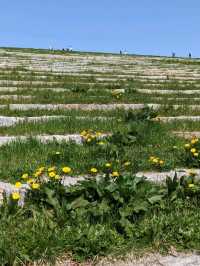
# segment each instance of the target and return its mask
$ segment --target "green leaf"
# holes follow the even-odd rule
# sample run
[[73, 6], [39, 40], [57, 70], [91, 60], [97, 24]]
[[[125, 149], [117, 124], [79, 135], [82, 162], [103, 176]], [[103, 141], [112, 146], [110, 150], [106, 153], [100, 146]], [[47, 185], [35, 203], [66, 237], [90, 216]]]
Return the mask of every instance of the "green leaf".
[[89, 202], [86, 200], [81, 196], [82, 197], [80, 197], [75, 200], [70, 204], [69, 205], [70, 209], [82, 208], [81, 207], [83, 208], [87, 206], [88, 206]]
[[113, 198], [117, 201], [121, 203], [124, 203], [124, 198], [122, 197], [121, 196], [119, 192], [117, 191], [116, 191], [112, 193]]
[[146, 212], [148, 209], [148, 203], [146, 202], [142, 202], [138, 204], [134, 207], [133, 211], [136, 213], [138, 213], [142, 211]]
[[112, 193], [112, 192], [116, 191], [118, 187], [115, 183], [113, 183], [109, 184], [107, 187], [106, 185], [106, 190]]
[[153, 196], [147, 200], [152, 204], [152, 205], [161, 201], [163, 197], [162, 195], [157, 195]]
[[55, 209], [61, 208], [60, 207], [60, 206], [59, 202], [54, 195], [54, 191], [53, 190], [46, 187], [44, 188], [44, 192], [45, 192], [47, 196], [47, 200], [46, 200], [48, 204], [52, 205], [54, 208]]

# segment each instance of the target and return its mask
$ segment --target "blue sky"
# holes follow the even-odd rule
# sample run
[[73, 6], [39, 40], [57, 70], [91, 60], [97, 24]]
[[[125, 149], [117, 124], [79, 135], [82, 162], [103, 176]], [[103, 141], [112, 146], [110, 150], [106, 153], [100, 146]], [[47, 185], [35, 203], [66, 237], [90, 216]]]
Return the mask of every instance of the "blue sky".
[[61, 48], [71, 46], [76, 50], [103, 51], [117, 52], [120, 50], [126, 50], [130, 53], [168, 55], [173, 51], [178, 55], [183, 56], [191, 52], [193, 56], [200, 57], [200, 0], [95, 0], [6, 0], [0, 0], [0, 46], [47, 48], [51, 46], [55, 48]]

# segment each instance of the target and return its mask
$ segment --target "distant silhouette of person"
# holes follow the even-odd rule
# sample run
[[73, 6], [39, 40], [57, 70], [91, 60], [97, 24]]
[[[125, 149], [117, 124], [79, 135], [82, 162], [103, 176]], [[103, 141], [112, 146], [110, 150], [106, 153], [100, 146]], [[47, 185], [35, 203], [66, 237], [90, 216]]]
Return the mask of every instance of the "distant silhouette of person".
[[120, 49], [120, 55], [122, 55], [122, 51]]
[[190, 52], [189, 55], [190, 60], [192, 56]]
[[173, 58], [177, 55], [173, 52], [172, 55]]

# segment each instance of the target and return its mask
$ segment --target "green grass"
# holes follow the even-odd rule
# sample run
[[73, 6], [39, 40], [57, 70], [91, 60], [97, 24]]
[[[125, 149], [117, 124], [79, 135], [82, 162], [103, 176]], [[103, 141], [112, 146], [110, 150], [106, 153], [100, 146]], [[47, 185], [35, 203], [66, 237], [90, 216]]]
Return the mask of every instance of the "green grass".
[[[112, 133], [115, 137], [104, 141], [106, 144], [102, 146], [97, 145], [78, 145], [70, 143], [60, 143], [52, 142], [47, 145], [32, 139], [25, 142], [17, 141], [14, 143], [0, 147], [0, 179], [5, 180], [17, 180], [23, 172], [33, 172], [35, 168], [46, 164], [50, 165], [54, 162], [48, 159], [58, 151], [62, 153], [62, 159], [57, 166], [60, 167], [69, 163], [74, 170], [74, 174], [87, 174], [90, 167], [94, 166], [101, 169], [102, 165], [114, 155], [120, 162], [127, 160], [131, 162], [131, 173], [143, 170], [169, 170], [178, 167], [187, 167], [187, 164], [182, 154], [184, 154], [184, 145], [185, 141], [173, 135], [171, 131], [180, 130], [184, 130], [188, 128], [189, 122], [185, 127], [183, 122], [175, 123], [163, 123], [139, 121], [125, 122], [125, 114], [121, 111], [108, 113], [113, 119], [106, 121], [97, 120], [93, 121], [88, 119], [84, 120], [78, 120], [72, 112], [64, 113], [72, 116], [65, 119], [51, 120], [47, 122], [27, 123], [20, 123], [11, 127], [4, 127], [0, 128], [0, 135], [14, 135], [18, 136], [23, 135], [31, 136], [43, 134], [62, 134], [79, 133], [86, 129], [91, 129], [98, 131]], [[165, 161], [164, 166], [160, 169], [153, 166], [148, 160], [150, 156], [156, 156]], [[105, 112], [91, 112], [92, 116], [103, 115]], [[77, 110], [76, 115], [88, 115], [88, 112], [83, 113]], [[134, 141], [130, 144], [126, 144], [132, 135]], [[23, 112], [19, 115], [28, 115], [28, 112]], [[120, 164], [115, 167], [120, 170]], [[39, 111], [38, 116], [44, 113]], [[137, 112], [131, 112], [137, 116]]]
[[107, 179], [84, 181], [79, 185], [66, 189], [62, 185], [51, 182], [43, 185], [39, 191], [32, 191], [28, 193], [24, 209], [18, 208], [13, 201], [0, 207], [0, 225], [2, 229], [0, 233], [0, 261], [2, 265], [18, 265], [36, 262], [50, 263], [54, 265], [57, 258], [63, 254], [69, 254], [74, 260], [81, 261], [88, 259], [95, 261], [102, 256], [111, 255], [116, 256], [125, 254], [130, 250], [142, 252], [149, 249], [159, 252], [165, 253], [173, 247], [180, 251], [187, 250], [199, 250], [199, 220], [200, 216], [199, 199], [199, 183], [195, 183], [196, 190], [188, 189], [187, 181], [183, 184], [175, 180], [169, 180], [165, 186], [151, 183], [133, 176], [126, 175], [115, 179]]
[[[147, 94], [138, 93], [134, 91], [129, 91], [118, 98], [114, 97], [111, 92], [101, 90], [99, 91], [93, 90], [86, 92], [75, 92], [66, 90], [66, 92], [57, 92], [49, 90], [27, 90], [20, 90], [12, 92], [0, 92], [0, 96], [3, 95], [18, 95], [19, 99], [0, 99], [0, 104], [24, 103], [47, 104], [60, 104], [83, 103], [90, 104], [94, 103], [98, 104], [119, 103], [151, 103], [160, 104], [167, 107], [172, 109], [171, 105], [178, 105], [183, 106], [178, 109], [189, 109], [186, 105], [198, 105], [200, 102], [200, 93], [199, 95], [199, 99], [193, 99], [195, 95], [179, 95], [181, 94], [173, 95], [160, 95], [153, 92], [150, 96]], [[20, 98], [20, 96], [27, 96], [33, 96], [33, 98], [27, 99]], [[194, 110], [191, 112], [197, 112], [198, 110]], [[178, 99], [181, 98], [186, 98], [184, 99]], [[196, 97], [198, 98], [198, 94]]]
[[[119, 130], [124, 132], [127, 128], [127, 125], [124, 121], [125, 112], [121, 110], [106, 112], [95, 111], [87, 112], [88, 111], [81, 112], [83, 111], [53, 111], [55, 112], [47, 111], [49, 112], [43, 111], [24, 111], [16, 113], [7, 111], [7, 112], [1, 111], [1, 115], [11, 116], [16, 115], [20, 117], [55, 115], [60, 116], [66, 116], [64, 117], [58, 118], [34, 122], [20, 122], [13, 126], [5, 127], [0, 127], [0, 135], [29, 135], [33, 136], [38, 134], [65, 134], [78, 133], [85, 129], [92, 129], [98, 131], [111, 132]], [[170, 130], [200, 130], [200, 123], [193, 121], [186, 121], [182, 120], [182, 121], [167, 122], [165, 126]], [[159, 115], [169, 116], [178, 116], [184, 114], [188, 114], [187, 110], [180, 111], [180, 110], [173, 112], [167, 108], [159, 111]], [[190, 115], [200, 115], [200, 112], [190, 112]], [[133, 113], [137, 113], [135, 110]]]
[[28, 123], [26, 122], [21, 122], [14, 126], [10, 127], [0, 127], [0, 135], [31, 135], [33, 136], [37, 134], [51, 134], [49, 135], [58, 134], [65, 134], [78, 133], [82, 131], [87, 128], [95, 130], [101, 130], [99, 131], [109, 132], [113, 130], [123, 130], [124, 124], [118, 120], [114, 119], [104, 120], [95, 119], [95, 120], [90, 119], [90, 115], [85, 119], [77, 119], [73, 116], [67, 118], [49, 119], [49, 121], [33, 122]]
[[167, 124], [169, 129], [176, 131], [200, 131], [200, 122], [198, 121], [173, 121], [175, 122], [171, 122]]
[[[183, 116], [181, 115], [188, 116], [199, 116], [200, 113], [198, 109], [192, 109], [190, 108], [186, 105], [184, 105], [178, 108], [174, 108], [171, 104], [161, 107], [163, 108], [158, 109], [158, 115], [161, 116], [167, 117], [168, 116]], [[190, 104], [193, 105], [195, 104], [198, 105], [198, 101], [197, 103], [195, 103], [194, 102]]]
[[73, 116], [73, 117], [78, 116], [89, 116], [93, 117], [100, 116], [107, 117], [111, 117], [115, 116], [116, 118], [120, 118], [124, 116], [124, 110], [119, 109], [115, 110], [110, 110], [106, 111], [100, 110], [102, 111], [96, 110], [89, 111], [77, 110], [60, 110], [62, 109], [54, 110], [26, 110], [28, 111], [17, 110], [13, 111], [8, 108], [6, 109], [0, 109], [0, 115], [5, 116], [17, 116], [21, 117], [38, 116], [56, 115]]
[[[104, 139], [105, 145], [101, 146], [97, 144], [91, 145], [80, 145], [69, 143], [60, 143], [52, 142], [47, 145], [32, 139], [25, 142], [19, 141], [0, 147], [0, 179], [10, 181], [18, 179], [23, 172], [33, 172], [35, 168], [48, 164], [49, 166], [55, 163], [50, 159], [58, 150], [62, 155], [62, 160], [57, 163], [59, 168], [68, 163], [74, 170], [74, 175], [79, 174], [87, 174], [89, 169], [94, 166], [101, 170], [103, 164], [110, 160], [119, 160], [120, 164], [116, 163], [116, 169], [121, 170], [121, 162], [127, 160], [131, 162], [131, 172], [134, 173], [143, 170], [160, 170], [164, 171], [177, 167], [186, 166], [184, 160], [180, 157], [184, 151], [183, 147], [184, 141], [172, 135], [166, 126], [156, 123], [135, 123], [127, 124], [111, 121], [108, 123], [101, 122], [91, 123], [91, 128], [99, 131], [117, 133], [114, 138]], [[14, 128], [6, 129], [5, 134], [9, 135], [14, 133], [23, 135], [26, 133], [38, 134], [47, 133], [51, 134], [79, 132], [84, 129], [88, 129], [89, 122], [79, 122], [74, 123], [74, 128], [68, 128], [67, 124], [54, 123], [50, 122], [37, 128], [32, 124], [28, 127], [23, 128], [19, 125]], [[166, 162], [162, 169], [158, 169], [148, 162], [150, 156], [157, 156]], [[129, 144], [125, 144], [130, 137], [135, 135], [133, 143]], [[174, 150], [173, 146], [177, 146], [177, 149]], [[44, 127], [48, 125], [48, 129]], [[116, 159], [110, 159], [114, 157]]]

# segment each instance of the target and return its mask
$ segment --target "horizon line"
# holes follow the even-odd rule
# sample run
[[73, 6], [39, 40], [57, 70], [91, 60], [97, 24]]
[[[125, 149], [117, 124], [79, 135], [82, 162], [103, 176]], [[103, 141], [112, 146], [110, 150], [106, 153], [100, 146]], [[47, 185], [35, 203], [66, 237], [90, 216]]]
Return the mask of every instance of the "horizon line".
[[[131, 56], [135, 56], [154, 57], [160, 57], [176, 59], [190, 59], [188, 60], [195, 59], [200, 59], [200, 57], [193, 57], [189, 58], [189, 52], [187, 56], [178, 56], [175, 52], [175, 56], [173, 58], [172, 53], [170, 57], [170, 55], [150, 54], [135, 53], [129, 52], [126, 50], [121, 50], [122, 52], [122, 54], [120, 54], [120, 49], [119, 52], [109, 51], [91, 50], [72, 49], [71, 51], [67, 51], [68, 47], [66, 48], [55, 48], [49, 49], [51, 48], [31, 47], [27, 47], [9, 46], [0, 46], [0, 49], [14, 49], [21, 50], [19, 49], [32, 50], [42, 50], [51, 52], [56, 51], [54, 52], [59, 52], [78, 53], [87, 53], [108, 54], [119, 55], [126, 56], [124, 55]], [[63, 50], [64, 49], [66, 50]]]

